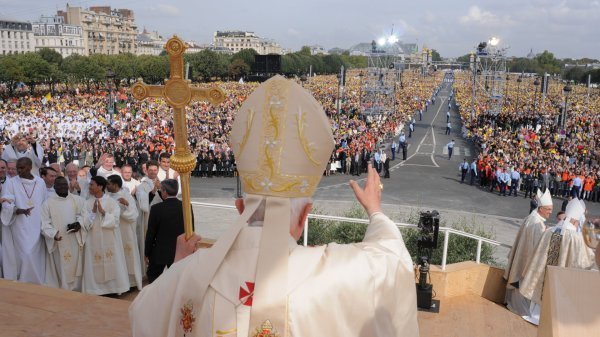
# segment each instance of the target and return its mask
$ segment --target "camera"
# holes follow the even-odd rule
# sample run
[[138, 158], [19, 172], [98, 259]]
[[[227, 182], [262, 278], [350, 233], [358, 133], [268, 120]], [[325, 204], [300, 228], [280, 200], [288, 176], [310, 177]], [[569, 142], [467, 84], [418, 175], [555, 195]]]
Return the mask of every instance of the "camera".
[[439, 212], [435, 211], [421, 212], [418, 224], [420, 231], [417, 241], [417, 261], [419, 273], [419, 280], [416, 285], [417, 297], [417, 306], [422, 309], [431, 310], [434, 308], [433, 299], [433, 286], [426, 281], [429, 274], [429, 268], [431, 261], [433, 249], [437, 249], [439, 229]]
[[439, 229], [439, 213], [435, 210], [433, 211], [421, 212], [419, 220], [418, 227], [421, 231], [417, 241], [418, 248], [426, 248], [433, 249], [437, 248]]
[[67, 224], [67, 232], [74, 232], [78, 231], [81, 227], [80, 223], [78, 222], [73, 222], [75, 223]]

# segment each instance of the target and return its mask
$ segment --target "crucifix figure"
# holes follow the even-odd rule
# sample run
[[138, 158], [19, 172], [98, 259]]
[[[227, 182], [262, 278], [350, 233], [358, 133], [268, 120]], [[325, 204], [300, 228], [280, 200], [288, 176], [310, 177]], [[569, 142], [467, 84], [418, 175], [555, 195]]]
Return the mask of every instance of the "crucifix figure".
[[146, 85], [140, 80], [131, 87], [133, 97], [138, 100], [142, 100], [148, 97], [157, 97], [164, 98], [169, 106], [173, 107], [174, 115], [175, 153], [171, 158], [171, 165], [173, 169], [179, 172], [181, 179], [182, 196], [185, 234], [187, 240], [193, 235], [190, 196], [190, 173], [196, 166], [196, 156], [192, 154], [188, 145], [188, 135], [185, 108], [192, 100], [206, 100], [216, 106], [225, 100], [225, 94], [220, 88], [216, 87], [205, 89], [189, 86], [189, 81], [184, 79], [183, 55], [186, 47], [183, 41], [175, 36], [167, 41], [165, 48], [169, 56], [170, 64], [170, 77], [163, 86], [159, 85]]

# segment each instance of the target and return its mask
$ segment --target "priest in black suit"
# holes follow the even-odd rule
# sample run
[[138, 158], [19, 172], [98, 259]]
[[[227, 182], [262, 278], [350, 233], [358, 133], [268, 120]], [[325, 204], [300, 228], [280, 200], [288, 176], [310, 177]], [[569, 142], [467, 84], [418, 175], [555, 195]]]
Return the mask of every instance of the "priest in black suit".
[[[184, 233], [184, 225], [182, 203], [176, 196], [178, 192], [178, 182], [174, 179], [165, 179], [160, 184], [161, 186], [160, 191], [163, 202], [153, 205], [150, 211], [148, 224], [148, 228], [145, 240], [145, 258], [148, 265], [147, 273], [148, 281], [151, 283], [161, 275], [165, 268], [170, 266], [173, 263], [175, 254], [177, 237]], [[193, 222], [193, 211], [192, 213], [192, 224]]]

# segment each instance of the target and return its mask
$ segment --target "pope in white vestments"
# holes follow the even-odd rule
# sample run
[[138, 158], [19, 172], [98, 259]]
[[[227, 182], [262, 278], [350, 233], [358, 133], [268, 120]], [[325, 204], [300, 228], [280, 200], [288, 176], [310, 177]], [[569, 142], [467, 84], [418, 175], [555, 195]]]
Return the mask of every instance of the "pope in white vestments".
[[53, 287], [76, 291], [81, 291], [81, 283], [83, 272], [83, 250], [86, 234], [81, 225], [86, 217], [84, 201], [81, 197], [68, 193], [68, 181], [62, 177], [57, 177], [55, 184], [56, 194], [48, 198], [42, 206], [42, 233], [45, 238], [47, 251], [45, 284]]
[[17, 161], [18, 175], [6, 181], [2, 191], [2, 197], [8, 200], [3, 203], [0, 216], [3, 227], [2, 244], [3, 270], [4, 278], [32, 283], [43, 284], [45, 277], [45, 249], [40, 230], [41, 226], [41, 206], [46, 198], [46, 189], [44, 181], [40, 178], [31, 174], [32, 164], [30, 158], [22, 158]]
[[415, 283], [413, 265], [399, 230], [380, 209], [382, 185], [376, 172], [371, 166], [364, 189], [352, 180], [351, 185], [358, 200], [369, 214], [370, 222], [363, 242], [344, 245], [337, 244], [315, 247], [305, 247], [296, 245], [312, 204], [310, 200], [320, 180], [333, 148], [333, 139], [329, 123], [322, 109], [310, 94], [294, 82], [275, 76], [261, 85], [245, 102], [237, 114], [232, 133], [232, 142], [246, 198], [235, 201], [241, 216], [211, 248], [199, 250], [189, 256], [200, 237], [194, 236], [186, 242], [183, 236], [179, 238], [175, 263], [153, 283], [143, 289], [130, 307], [133, 335], [170, 337], [179, 336], [235, 336], [239, 337], [258, 336], [358, 336], [371, 337], [418, 336]]
[[108, 177], [108, 186], [107, 184], [108, 195], [117, 202], [120, 208], [120, 219], [119, 227], [121, 234], [126, 263], [131, 287], [137, 287], [140, 291], [142, 288], [142, 269], [140, 260], [136, 230], [138, 215], [137, 207], [134, 199], [131, 195], [128, 190], [122, 187], [123, 182], [120, 176], [114, 175]]
[[537, 195], [538, 208], [532, 211], [530, 215], [526, 217], [520, 228], [514, 243], [509, 254], [504, 276], [507, 281], [506, 300], [508, 309], [520, 316], [528, 316], [530, 313], [530, 301], [522, 296], [518, 291], [519, 283], [524, 277], [525, 270], [534, 253], [537, 246], [543, 234], [546, 230], [545, 222], [552, 212], [553, 204], [549, 189], [543, 194], [538, 190]]
[[119, 225], [120, 209], [117, 202], [104, 193], [107, 182], [103, 177], [97, 176], [92, 178], [89, 186], [90, 192], [90, 198], [85, 201], [87, 216], [84, 226], [87, 231], [87, 236], [84, 248], [84, 270], [82, 291], [86, 293], [100, 295], [116, 293], [120, 294], [128, 291], [130, 287], [127, 269]]

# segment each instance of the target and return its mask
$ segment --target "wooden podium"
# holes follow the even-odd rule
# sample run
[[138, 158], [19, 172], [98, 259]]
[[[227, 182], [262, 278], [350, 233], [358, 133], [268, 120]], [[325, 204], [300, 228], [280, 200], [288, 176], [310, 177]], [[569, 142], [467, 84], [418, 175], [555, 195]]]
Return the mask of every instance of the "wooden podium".
[[131, 333], [128, 314], [128, 309], [130, 302], [121, 300], [57, 289], [36, 285], [0, 279], [0, 336], [20, 337], [39, 336], [74, 337], [130, 337]]
[[580, 336], [600, 336], [600, 272], [594, 271], [548, 266], [546, 273], [542, 299], [542, 304], [538, 336], [549, 337], [565, 336], [569, 337]]

